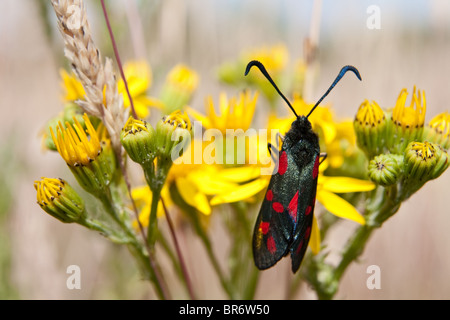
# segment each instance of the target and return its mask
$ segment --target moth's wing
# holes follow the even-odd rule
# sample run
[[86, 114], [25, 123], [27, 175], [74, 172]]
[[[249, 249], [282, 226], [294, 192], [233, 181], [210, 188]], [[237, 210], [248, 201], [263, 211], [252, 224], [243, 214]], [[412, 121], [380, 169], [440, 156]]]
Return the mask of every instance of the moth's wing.
[[297, 206], [297, 222], [296, 227], [290, 248], [292, 264], [292, 271], [295, 273], [299, 268], [309, 243], [310, 236], [311, 232], [317, 187], [319, 160], [319, 153], [313, 155], [313, 157], [309, 163], [301, 167], [299, 174], [299, 200]]
[[274, 265], [284, 256], [289, 253], [296, 227], [296, 213], [290, 213], [289, 205], [295, 197], [299, 183], [299, 173], [292, 158], [282, 149], [279, 156], [278, 163], [278, 169], [272, 176], [258, 216], [255, 224], [253, 238], [253, 253], [255, 264], [259, 269], [266, 269]]

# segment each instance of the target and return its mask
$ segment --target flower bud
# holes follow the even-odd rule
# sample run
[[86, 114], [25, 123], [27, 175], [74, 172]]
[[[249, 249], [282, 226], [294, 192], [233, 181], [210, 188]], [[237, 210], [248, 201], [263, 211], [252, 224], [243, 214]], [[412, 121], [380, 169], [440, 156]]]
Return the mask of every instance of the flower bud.
[[364, 151], [369, 159], [371, 159], [375, 156], [384, 152], [386, 135], [385, 128], [386, 130], [386, 117], [384, 112], [374, 100], [371, 104], [367, 99], [360, 105], [354, 121], [354, 126], [356, 137], [358, 147]]
[[372, 181], [379, 185], [385, 186], [389, 186], [395, 184], [398, 180], [401, 175], [402, 168], [403, 164], [403, 156], [399, 155], [391, 154], [380, 154], [382, 155], [375, 156], [369, 163], [368, 171], [369, 177]]
[[391, 118], [392, 122], [388, 130], [388, 134], [389, 138], [388, 143], [391, 152], [394, 153], [402, 154], [408, 144], [412, 141], [416, 141], [421, 139], [423, 130], [426, 110], [426, 100], [424, 91], [419, 90], [416, 94], [416, 87], [414, 87], [410, 106], [406, 106], [406, 101], [408, 94], [405, 88], [402, 90], [393, 109]]
[[410, 142], [405, 151], [405, 176], [409, 179], [413, 179], [418, 181], [423, 182], [430, 180], [433, 175], [436, 176], [437, 172], [434, 172], [436, 164], [438, 160], [437, 154], [441, 158], [443, 155], [438, 145], [429, 143], [430, 142]]
[[429, 141], [440, 145], [447, 150], [450, 146], [450, 115], [447, 111], [436, 116], [429, 122], [427, 126], [425, 126], [423, 136], [423, 140]]
[[174, 67], [169, 73], [163, 87], [160, 99], [164, 106], [164, 110], [168, 113], [175, 111], [175, 110], [184, 108], [189, 102], [192, 96], [193, 91], [198, 87], [199, 77], [197, 73], [186, 66], [179, 64]]
[[68, 183], [61, 179], [42, 178], [42, 181], [35, 181], [34, 186], [37, 192], [37, 202], [45, 212], [65, 223], [70, 223], [84, 220], [86, 215], [84, 201]]
[[121, 142], [130, 157], [133, 161], [141, 164], [153, 162], [155, 158], [156, 154], [154, 143], [155, 135], [155, 129], [151, 125], [144, 121], [134, 119], [133, 117], [130, 117], [124, 126], [121, 133]]
[[156, 127], [155, 144], [157, 156], [161, 158], [160, 160], [173, 162], [180, 156], [181, 156], [185, 148], [190, 144], [192, 131], [191, 123], [186, 113], [183, 114], [178, 110], [164, 117], [157, 123]]
[[67, 164], [79, 183], [86, 191], [97, 195], [105, 190], [112, 180], [116, 165], [115, 156], [110, 144], [110, 141], [102, 124], [95, 130], [86, 113], [83, 117], [87, 129], [85, 130], [76, 118], [73, 118], [74, 124], [66, 123], [66, 128], [59, 122], [55, 135], [51, 127], [51, 135], [58, 151]]
[[446, 150], [443, 149], [440, 145], [436, 145], [435, 147], [436, 155], [436, 159], [437, 159], [433, 169], [431, 173], [431, 179], [435, 179], [441, 175], [448, 167], [450, 163], [449, 162], [449, 156]]

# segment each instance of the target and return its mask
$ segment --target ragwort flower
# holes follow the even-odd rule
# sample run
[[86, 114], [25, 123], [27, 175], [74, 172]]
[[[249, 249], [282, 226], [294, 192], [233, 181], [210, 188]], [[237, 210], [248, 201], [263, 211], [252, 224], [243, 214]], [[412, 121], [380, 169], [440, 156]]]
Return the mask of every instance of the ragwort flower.
[[87, 129], [85, 130], [75, 117], [73, 125], [67, 122], [65, 128], [60, 121], [55, 133], [51, 127], [51, 133], [53, 140], [58, 152], [65, 161], [81, 186], [87, 191], [96, 194], [103, 191], [108, 186], [112, 179], [115, 168], [115, 157], [106, 134], [104, 126], [100, 124], [96, 130], [86, 114], [83, 115]]

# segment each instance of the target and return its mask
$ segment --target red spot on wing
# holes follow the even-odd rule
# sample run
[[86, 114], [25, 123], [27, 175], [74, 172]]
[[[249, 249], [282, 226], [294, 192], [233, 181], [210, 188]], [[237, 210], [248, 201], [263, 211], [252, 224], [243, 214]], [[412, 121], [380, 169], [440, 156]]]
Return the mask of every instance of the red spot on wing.
[[304, 239], [308, 239], [310, 235], [311, 229], [310, 225], [306, 230], [305, 232]]
[[303, 246], [304, 240], [303, 238], [300, 242], [300, 243], [297, 248], [296, 251], [297, 254], [299, 254]]
[[318, 175], [319, 171], [319, 156], [316, 156], [315, 162], [314, 164], [313, 171], [312, 175], [313, 179], [316, 179]]
[[281, 213], [284, 211], [284, 208], [282, 204], [278, 202], [274, 202], [272, 205], [273, 208], [276, 212]]
[[287, 171], [288, 163], [287, 155], [285, 151], [283, 151], [281, 155], [280, 154], [278, 169], [278, 174], [283, 175]]
[[310, 206], [308, 206], [305, 211], [305, 215], [307, 216], [311, 213], [312, 209], [312, 207]]
[[297, 215], [298, 203], [298, 199], [299, 191], [297, 191], [293, 198], [291, 200], [288, 206], [288, 210], [290, 215], [294, 222], [295, 224], [297, 221]]
[[272, 190], [269, 189], [266, 194], [266, 200], [271, 201], [272, 201], [273, 198], [273, 194]]
[[276, 246], [274, 238], [271, 236], [269, 236], [266, 243], [268, 251], [273, 254], [274, 253], [276, 252]]
[[265, 222], [261, 221], [259, 228], [264, 235], [266, 235], [268, 233], [270, 224], [269, 222]]

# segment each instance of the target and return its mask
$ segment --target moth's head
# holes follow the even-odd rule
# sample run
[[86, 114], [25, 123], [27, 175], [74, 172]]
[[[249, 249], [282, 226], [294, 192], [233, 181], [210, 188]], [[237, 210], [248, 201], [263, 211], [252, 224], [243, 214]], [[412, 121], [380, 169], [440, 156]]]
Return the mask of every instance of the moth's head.
[[301, 132], [306, 132], [312, 130], [312, 127], [310, 122], [306, 116], [302, 115], [297, 117], [292, 124], [292, 128], [296, 131]]

